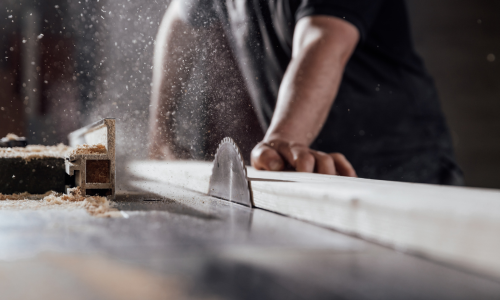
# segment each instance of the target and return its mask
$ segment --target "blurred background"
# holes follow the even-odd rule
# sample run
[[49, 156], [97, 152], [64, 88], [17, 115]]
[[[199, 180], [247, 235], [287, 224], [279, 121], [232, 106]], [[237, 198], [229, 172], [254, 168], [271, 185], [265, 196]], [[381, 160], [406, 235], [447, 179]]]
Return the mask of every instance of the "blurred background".
[[[147, 134], [154, 42], [161, 19], [170, 1], [91, 0], [2, 0], [0, 17], [0, 136], [12, 133], [27, 137], [30, 143], [50, 145], [67, 142], [67, 133], [103, 117], [117, 117], [117, 165], [126, 160], [147, 158]], [[407, 0], [408, 4], [416, 47], [434, 77], [454, 140], [457, 158], [465, 174], [467, 186], [500, 188], [500, 48], [500, 2], [493, 0]], [[216, 29], [212, 36], [208, 38], [185, 100], [177, 126], [185, 145], [191, 149], [193, 157], [197, 159], [211, 159], [217, 142], [225, 136], [231, 136], [239, 143], [246, 158], [253, 145], [263, 136], [251, 108], [249, 97], [228, 46], [222, 47], [224, 43]], [[119, 181], [123, 170], [117, 169], [117, 177]]]

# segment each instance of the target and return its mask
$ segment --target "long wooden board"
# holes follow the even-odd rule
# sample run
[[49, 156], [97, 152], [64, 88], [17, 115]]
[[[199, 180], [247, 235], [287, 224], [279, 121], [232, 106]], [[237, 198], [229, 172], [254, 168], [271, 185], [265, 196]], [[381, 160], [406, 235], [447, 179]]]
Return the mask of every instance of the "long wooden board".
[[[437, 260], [463, 267], [488, 275], [500, 278], [500, 191], [484, 189], [404, 183], [291, 172], [264, 172], [248, 167], [248, 176], [251, 183], [254, 204], [257, 207], [311, 222], [399, 249], [408, 251]], [[184, 162], [136, 161], [129, 164], [128, 169], [134, 176], [154, 181], [165, 182], [203, 193], [207, 193], [212, 164], [205, 162]]]

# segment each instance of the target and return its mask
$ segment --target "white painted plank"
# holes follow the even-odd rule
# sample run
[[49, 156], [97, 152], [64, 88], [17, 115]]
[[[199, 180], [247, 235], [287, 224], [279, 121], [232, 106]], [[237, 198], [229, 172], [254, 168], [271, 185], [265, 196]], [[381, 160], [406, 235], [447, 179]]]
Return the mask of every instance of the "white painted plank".
[[136, 176], [153, 181], [164, 182], [191, 190], [207, 194], [208, 190], [210, 176], [212, 171], [212, 163], [207, 162], [189, 161], [185, 161], [181, 162], [177, 161], [162, 161], [151, 160], [147, 161], [132, 161], [127, 166], [128, 171], [134, 176]]

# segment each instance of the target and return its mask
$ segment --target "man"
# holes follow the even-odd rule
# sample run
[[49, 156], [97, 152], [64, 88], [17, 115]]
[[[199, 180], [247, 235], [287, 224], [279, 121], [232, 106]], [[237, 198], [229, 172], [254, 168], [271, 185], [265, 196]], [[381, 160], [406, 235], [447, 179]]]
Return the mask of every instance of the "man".
[[172, 127], [172, 115], [179, 104], [175, 101], [182, 92], [182, 84], [187, 79], [196, 55], [196, 41], [202, 39], [212, 26], [222, 26], [244, 76], [258, 116], [263, 127], [267, 130], [263, 141], [256, 145], [251, 154], [252, 165], [257, 169], [278, 171], [290, 166], [297, 171], [402, 181], [443, 184], [462, 184], [462, 174], [454, 160], [451, 142], [433, 82], [413, 47], [404, 0], [233, 0], [186, 0], [172, 2], [165, 16], [157, 39], [151, 116], [152, 156], [157, 158], [166, 144], [175, 157], [182, 157], [182, 151], [177, 149], [169, 131]]

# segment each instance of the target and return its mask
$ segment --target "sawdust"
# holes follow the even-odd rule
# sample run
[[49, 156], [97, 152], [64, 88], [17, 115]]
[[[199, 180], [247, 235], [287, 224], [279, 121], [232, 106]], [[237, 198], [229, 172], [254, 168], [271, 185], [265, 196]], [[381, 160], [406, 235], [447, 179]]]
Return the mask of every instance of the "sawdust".
[[11, 141], [17, 141], [20, 137], [12, 133], [9, 133], [5, 136], [7, 137], [2, 138], [2, 140]]
[[34, 195], [27, 193], [8, 195], [0, 194], [0, 210], [20, 210], [59, 209], [71, 210], [84, 209], [92, 216], [101, 217], [116, 217], [121, 215], [117, 209], [113, 208], [113, 204], [106, 197], [94, 196], [82, 196], [80, 188], [77, 187], [69, 190], [69, 195], [65, 194], [59, 194], [55, 192], [48, 192], [42, 195]]
[[55, 192], [49, 191], [44, 194], [31, 194], [26, 192], [17, 194], [14, 194], [8, 195], [0, 193], [0, 201], [9, 200], [40, 200], [50, 195]]
[[69, 153], [70, 155], [85, 154], [104, 154], [108, 153], [106, 148], [103, 144], [99, 144], [91, 145], [83, 144], [74, 149]]
[[[84, 144], [74, 148], [61, 143], [56, 146], [30, 145], [23, 147], [0, 148], [0, 158], [24, 158], [27, 162], [34, 159], [49, 158], [60, 158], [64, 159], [66, 155], [85, 154], [106, 154], [108, 149], [102, 144], [90, 145]], [[17, 139], [17, 136], [13, 134], [8, 134], [5, 138], [12, 140]]]
[[30, 145], [23, 147], [4, 148], [0, 148], [0, 158], [24, 158], [27, 162], [34, 159], [49, 158], [60, 158], [64, 159], [66, 153], [72, 149], [72, 148], [61, 143], [56, 146]]

